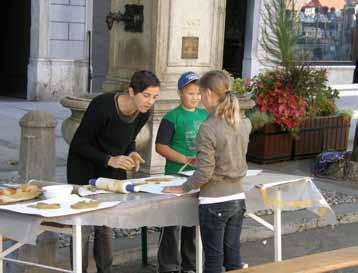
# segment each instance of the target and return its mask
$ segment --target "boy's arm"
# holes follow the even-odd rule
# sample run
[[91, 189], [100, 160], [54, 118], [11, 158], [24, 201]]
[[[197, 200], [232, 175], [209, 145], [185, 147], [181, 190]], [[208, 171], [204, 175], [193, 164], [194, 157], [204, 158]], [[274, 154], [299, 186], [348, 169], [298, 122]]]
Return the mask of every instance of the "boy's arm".
[[189, 158], [184, 155], [180, 153], [179, 153], [168, 146], [169, 145], [161, 144], [157, 143], [155, 147], [156, 147], [156, 152], [160, 154], [160, 155], [164, 157], [168, 160], [173, 161], [178, 163], [183, 164], [187, 163], [189, 160]]
[[187, 157], [171, 148], [169, 146], [175, 133], [175, 129], [173, 123], [168, 120], [164, 118], [161, 122], [158, 130], [155, 148], [156, 146], [156, 152], [167, 159], [178, 163], [183, 164], [187, 163], [189, 160]]

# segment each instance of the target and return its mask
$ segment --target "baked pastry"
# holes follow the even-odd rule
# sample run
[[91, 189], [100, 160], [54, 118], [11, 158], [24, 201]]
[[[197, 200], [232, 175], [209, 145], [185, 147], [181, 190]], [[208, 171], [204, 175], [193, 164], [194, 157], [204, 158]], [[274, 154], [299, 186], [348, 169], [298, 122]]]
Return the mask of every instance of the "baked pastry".
[[45, 209], [59, 209], [61, 207], [60, 204], [56, 203], [50, 203], [38, 202], [38, 203], [31, 205], [27, 206], [31, 208], [42, 209], [40, 210]]
[[41, 192], [40, 188], [36, 185], [28, 184], [24, 184], [17, 188], [8, 188], [0, 189], [0, 205], [5, 204], [34, 199], [34, 198], [38, 197], [41, 193]]
[[100, 202], [95, 200], [90, 200], [88, 201], [80, 201], [76, 203], [71, 205], [71, 208], [74, 209], [82, 209], [97, 208], [99, 206]]

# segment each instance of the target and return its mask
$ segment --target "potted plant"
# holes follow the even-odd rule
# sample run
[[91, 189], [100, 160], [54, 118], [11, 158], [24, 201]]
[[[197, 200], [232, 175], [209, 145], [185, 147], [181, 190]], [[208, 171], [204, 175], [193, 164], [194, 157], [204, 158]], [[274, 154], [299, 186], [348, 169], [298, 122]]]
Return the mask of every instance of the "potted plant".
[[296, 47], [299, 31], [299, 17], [295, 10], [295, 1], [277, 0], [265, 1], [261, 45], [266, 53], [266, 61], [275, 66], [261, 73], [254, 78], [251, 86], [256, 104], [255, 109], [248, 114], [256, 130], [251, 134], [247, 157], [249, 160], [263, 163], [315, 155], [326, 149], [332, 149], [339, 150], [346, 149], [347, 144], [350, 119], [338, 113], [334, 102], [338, 97], [338, 91], [331, 88], [327, 85], [327, 72], [323, 69], [315, 69], [306, 64], [307, 55], [303, 52], [298, 51]]
[[299, 122], [303, 117], [304, 102], [284, 87], [281, 81], [282, 74], [280, 70], [275, 70], [262, 73], [253, 79], [252, 89], [255, 95], [256, 108], [248, 114], [253, 126], [254, 130], [250, 137], [247, 156], [248, 159], [255, 162], [264, 163], [290, 159], [292, 148], [292, 136], [288, 132], [289, 130], [293, 134], [296, 130]]
[[[298, 137], [294, 138], [292, 156], [294, 159], [314, 156], [319, 153], [326, 150], [346, 150], [347, 146], [351, 116], [349, 113], [338, 111], [335, 102], [338, 97], [338, 91], [327, 86], [327, 75], [325, 70], [316, 70], [304, 68], [300, 75], [300, 80], [292, 81], [297, 85], [295, 88], [297, 94], [305, 99], [307, 104], [305, 118], [300, 124], [298, 128], [299, 132]], [[294, 68], [292, 68], [290, 74], [295, 74]]]
[[246, 112], [253, 108], [255, 106], [255, 102], [252, 99], [253, 92], [251, 91], [250, 80], [245, 80], [241, 78], [237, 77], [234, 77], [232, 74], [225, 70], [222, 71], [230, 78], [230, 89], [238, 98], [239, 99], [240, 111], [242, 117], [246, 117]]

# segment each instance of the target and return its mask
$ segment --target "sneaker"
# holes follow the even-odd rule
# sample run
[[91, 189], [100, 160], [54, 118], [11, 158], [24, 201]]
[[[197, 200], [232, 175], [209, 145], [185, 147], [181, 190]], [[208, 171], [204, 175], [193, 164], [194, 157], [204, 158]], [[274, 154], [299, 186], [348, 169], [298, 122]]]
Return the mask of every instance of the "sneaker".
[[244, 269], [249, 267], [250, 266], [246, 263], [242, 262], [241, 265], [241, 269]]

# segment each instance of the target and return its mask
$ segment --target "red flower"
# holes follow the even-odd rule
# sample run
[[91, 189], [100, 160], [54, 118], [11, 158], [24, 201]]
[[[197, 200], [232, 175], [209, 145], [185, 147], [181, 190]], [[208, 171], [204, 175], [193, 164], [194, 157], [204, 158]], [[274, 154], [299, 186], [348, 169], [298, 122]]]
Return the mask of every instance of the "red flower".
[[298, 127], [299, 123], [303, 121], [305, 114], [306, 103], [303, 98], [295, 95], [290, 90], [284, 89], [282, 83], [278, 82], [274, 82], [273, 89], [262, 92], [257, 94], [256, 99], [256, 103], [260, 112], [267, 112], [271, 113], [273, 117], [275, 122], [288, 129], [294, 129]]

